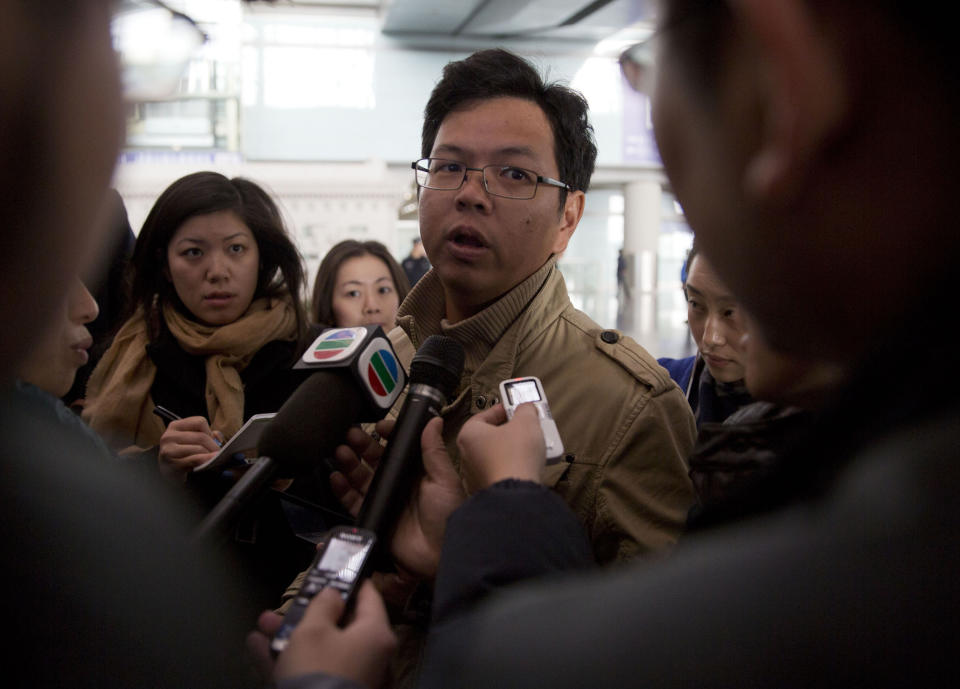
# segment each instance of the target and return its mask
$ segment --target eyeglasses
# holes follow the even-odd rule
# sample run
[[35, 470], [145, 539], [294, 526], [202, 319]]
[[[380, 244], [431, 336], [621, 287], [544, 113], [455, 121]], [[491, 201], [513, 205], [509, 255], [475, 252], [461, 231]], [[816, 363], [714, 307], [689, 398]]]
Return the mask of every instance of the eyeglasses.
[[436, 158], [425, 158], [411, 163], [419, 187], [436, 190], [455, 190], [461, 188], [469, 171], [481, 172], [483, 186], [487, 193], [496, 196], [514, 199], [530, 199], [534, 197], [539, 183], [560, 188], [569, 191], [574, 191], [573, 187], [561, 181], [539, 175], [533, 171], [513, 166], [493, 164], [479, 168], [469, 167], [459, 161]]
[[162, 99], [174, 93], [181, 77], [194, 52], [207, 40], [207, 36], [191, 18], [170, 8], [159, 0], [120, 0], [111, 20], [111, 32], [114, 48], [120, 59], [124, 98], [130, 102]]
[[653, 34], [648, 39], [627, 48], [619, 57], [619, 63], [623, 76], [634, 90], [649, 96], [653, 92], [655, 42], [657, 35]]

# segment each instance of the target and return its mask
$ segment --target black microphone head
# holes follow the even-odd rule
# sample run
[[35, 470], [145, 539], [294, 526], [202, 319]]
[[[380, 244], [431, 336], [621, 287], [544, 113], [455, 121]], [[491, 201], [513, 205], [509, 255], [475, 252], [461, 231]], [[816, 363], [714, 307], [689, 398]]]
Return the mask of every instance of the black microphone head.
[[316, 372], [301, 384], [287, 400], [264, 431], [258, 446], [258, 454], [272, 458], [277, 463], [279, 477], [293, 477], [308, 473], [326, 457], [331, 456], [334, 448], [343, 442], [347, 431], [358, 419], [363, 401], [362, 396], [350, 372], [344, 369], [330, 369]]
[[424, 342], [413, 357], [410, 368], [410, 385], [425, 384], [438, 389], [446, 400], [450, 400], [458, 386], [463, 368], [465, 355], [462, 345], [457, 341], [449, 337], [440, 335], [431, 335]]

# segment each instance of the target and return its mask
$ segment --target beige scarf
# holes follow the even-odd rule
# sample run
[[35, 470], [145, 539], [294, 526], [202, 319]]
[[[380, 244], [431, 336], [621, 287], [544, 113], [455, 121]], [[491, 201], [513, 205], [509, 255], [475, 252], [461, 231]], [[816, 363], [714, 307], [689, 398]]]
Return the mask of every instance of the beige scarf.
[[[163, 316], [171, 333], [187, 354], [205, 357], [206, 382], [205, 399], [212, 430], [219, 430], [229, 439], [243, 424], [244, 391], [240, 373], [264, 345], [275, 340], [295, 340], [297, 335], [295, 311], [289, 298], [273, 299], [261, 298], [252, 302], [246, 313], [233, 323], [220, 326], [203, 325], [188, 319], [169, 304], [163, 306]], [[147, 354], [147, 328], [143, 313], [140, 309], [118, 332], [111, 346], [101, 359], [89, 380], [83, 418], [116, 450], [123, 452], [141, 451], [157, 444], [164, 430], [164, 423], [152, 413], [153, 405], [150, 392], [156, 373], [156, 366]]]

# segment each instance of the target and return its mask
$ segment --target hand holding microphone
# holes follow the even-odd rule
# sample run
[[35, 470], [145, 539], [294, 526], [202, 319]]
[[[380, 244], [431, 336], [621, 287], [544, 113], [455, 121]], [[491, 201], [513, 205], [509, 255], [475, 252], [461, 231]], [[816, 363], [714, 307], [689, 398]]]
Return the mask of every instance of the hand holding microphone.
[[[330, 531], [305, 576], [302, 585], [271, 642], [271, 649], [278, 654], [286, 649], [316, 594], [327, 588], [335, 588], [347, 604], [348, 612], [358, 586], [374, 569], [373, 564], [390, 543], [422, 473], [420, 443], [426, 423], [436, 416], [458, 385], [464, 357], [462, 347], [454, 340], [441, 336], [431, 336], [418, 351], [411, 364], [409, 389], [383, 456], [379, 462], [359, 511], [356, 527], [336, 527]], [[439, 428], [434, 424], [435, 433], [439, 437]]]
[[[424, 473], [397, 522], [395, 531], [390, 543], [390, 551], [398, 567], [403, 573], [402, 579], [432, 579], [436, 574], [447, 518], [466, 498], [460, 478], [446, 450], [442, 435], [443, 422], [440, 417], [428, 422], [421, 435], [422, 458]], [[337, 448], [335, 458], [341, 471], [331, 473], [331, 486], [341, 503], [356, 517], [369, 490], [375, 470], [379, 462], [378, 453], [362, 450], [368, 446], [358, 436], [353, 443]], [[377, 423], [377, 431], [389, 441], [394, 424], [394, 420], [384, 420]]]
[[358, 515], [376, 469], [385, 449], [379, 439], [389, 440], [396, 419], [382, 419], [375, 424], [375, 435], [370, 435], [361, 428], [357, 427], [351, 428], [346, 435], [345, 442], [334, 450], [333, 459], [338, 468], [329, 475], [331, 488], [341, 504], [355, 519]]
[[[390, 544], [423, 474], [424, 457], [421, 453], [422, 437], [429, 421], [439, 416], [441, 408], [451, 399], [459, 383], [465, 355], [461, 345], [451, 338], [435, 335], [427, 338], [414, 357], [410, 369], [410, 386], [386, 447], [367, 491], [358, 515], [358, 525], [378, 534], [381, 549]], [[443, 457], [450, 473], [445, 473], [440, 461], [434, 469], [442, 485], [447, 485], [455, 474], [444, 450]], [[439, 427], [434, 425], [435, 433], [428, 437], [428, 447], [443, 449]]]
[[325, 330], [305, 352], [295, 368], [317, 369], [287, 400], [263, 432], [258, 447], [261, 456], [206, 517], [194, 533], [194, 539], [200, 541], [224, 535], [239, 513], [275, 478], [291, 478], [308, 473], [333, 451], [353, 424], [382, 418], [396, 400], [406, 381], [406, 376], [381, 328], [357, 327]]

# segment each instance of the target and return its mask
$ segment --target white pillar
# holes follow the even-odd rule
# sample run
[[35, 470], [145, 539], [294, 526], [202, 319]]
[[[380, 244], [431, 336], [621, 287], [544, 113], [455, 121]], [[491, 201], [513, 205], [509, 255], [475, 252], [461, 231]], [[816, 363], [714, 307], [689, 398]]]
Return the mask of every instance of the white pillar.
[[656, 316], [657, 260], [661, 220], [661, 199], [662, 189], [659, 181], [635, 181], [624, 185], [624, 253], [627, 260], [627, 279], [632, 299], [624, 318], [625, 330], [652, 353], [657, 349]]

